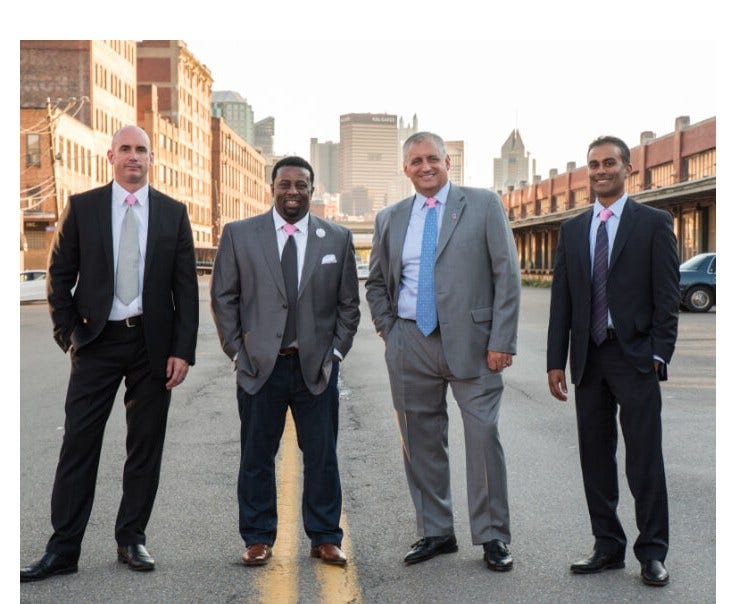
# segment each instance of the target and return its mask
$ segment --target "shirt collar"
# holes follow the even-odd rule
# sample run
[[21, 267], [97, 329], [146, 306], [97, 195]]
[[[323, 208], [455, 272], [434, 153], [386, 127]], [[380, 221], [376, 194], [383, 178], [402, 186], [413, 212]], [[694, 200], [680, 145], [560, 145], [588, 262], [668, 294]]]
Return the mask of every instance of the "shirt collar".
[[[450, 187], [450, 181], [448, 181], [436, 194], [432, 196], [441, 205], [445, 205], [447, 201], [448, 196]], [[415, 198], [415, 205], [420, 208], [424, 207], [425, 204], [428, 197], [416, 191]]]
[[[112, 197], [114, 204], [121, 205], [125, 203], [125, 199], [130, 192], [123, 188], [117, 181], [113, 180], [112, 187]], [[133, 192], [137, 199], [139, 205], [144, 206], [147, 202], [148, 198], [149, 186], [147, 182], [143, 187]]]
[[[608, 207], [608, 208], [613, 214], [616, 218], [620, 218], [625, 204], [628, 196], [625, 192], [621, 197]], [[603, 209], [605, 209], [596, 197], [593, 213], [595, 217], [598, 217]]]
[[[308, 211], [307, 214], [294, 224], [298, 228], [299, 232], [305, 233], [305, 235], [308, 231], [309, 216], [310, 214]], [[274, 207], [272, 210], [272, 214], [274, 222], [275, 228], [277, 231], [281, 229], [286, 222], [286, 220], [278, 213]]]

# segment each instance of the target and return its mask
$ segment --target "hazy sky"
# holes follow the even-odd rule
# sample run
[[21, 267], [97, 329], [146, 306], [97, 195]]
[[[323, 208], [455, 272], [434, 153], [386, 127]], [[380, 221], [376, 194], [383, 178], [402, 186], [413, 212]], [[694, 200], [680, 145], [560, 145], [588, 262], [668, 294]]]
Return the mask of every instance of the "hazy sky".
[[466, 185], [492, 186], [494, 160], [511, 131], [517, 126], [532, 160], [536, 160], [536, 173], [546, 178], [551, 167], [563, 172], [569, 160], [584, 166], [588, 142], [600, 134], [614, 134], [636, 147], [641, 131], [650, 130], [659, 136], [673, 131], [676, 117], [689, 114], [692, 123], [716, 116], [716, 42], [645, 40], [623, 43], [547, 40], [446, 40], [430, 53], [417, 48], [417, 40], [292, 40], [288, 45], [278, 40], [206, 40], [182, 38], [195, 56], [209, 68], [214, 79], [213, 90], [235, 90], [252, 105], [256, 121], [273, 115], [276, 126], [274, 150], [277, 154], [294, 153], [309, 158], [309, 139], [339, 142], [339, 115], [354, 112], [395, 114], [407, 121], [416, 113], [420, 129], [435, 131], [447, 140], [464, 139], [466, 147]]

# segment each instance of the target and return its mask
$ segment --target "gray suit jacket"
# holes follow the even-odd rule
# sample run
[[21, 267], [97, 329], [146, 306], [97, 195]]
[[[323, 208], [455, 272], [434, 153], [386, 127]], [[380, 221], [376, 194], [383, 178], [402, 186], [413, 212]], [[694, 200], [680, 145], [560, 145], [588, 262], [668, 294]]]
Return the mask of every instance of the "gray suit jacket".
[[[469, 379], [488, 372], [486, 352], [490, 350], [515, 354], [517, 335], [520, 289], [520, 274], [517, 253], [509, 223], [498, 195], [488, 190], [451, 185], [439, 235], [434, 272], [438, 318], [443, 348], [450, 370], [458, 379]], [[381, 211], [376, 218], [370, 264], [370, 273], [366, 283], [366, 295], [377, 332], [384, 340], [398, 318], [398, 302], [402, 263], [402, 253], [414, 197], [410, 197]]]
[[[224, 227], [213, 269], [211, 281], [211, 310], [223, 350], [231, 360], [237, 355], [237, 384], [252, 395], [266, 383], [274, 368], [286, 322], [288, 306], [272, 211], [255, 217], [230, 223]], [[359, 290], [354, 249], [351, 232], [345, 228], [310, 215], [305, 260], [301, 276], [298, 295], [297, 335], [299, 346], [299, 358], [305, 383], [312, 393], [319, 394], [325, 390], [332, 370], [333, 349], [337, 349], [344, 357], [350, 349], [359, 323]]]

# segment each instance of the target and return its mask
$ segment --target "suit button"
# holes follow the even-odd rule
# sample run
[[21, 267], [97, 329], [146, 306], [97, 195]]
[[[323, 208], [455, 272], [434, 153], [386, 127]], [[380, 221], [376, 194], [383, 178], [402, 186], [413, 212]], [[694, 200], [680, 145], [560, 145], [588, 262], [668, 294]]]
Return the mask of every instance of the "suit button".
[[288, 309], [288, 304], [282, 304], [282, 308], [284, 309]]

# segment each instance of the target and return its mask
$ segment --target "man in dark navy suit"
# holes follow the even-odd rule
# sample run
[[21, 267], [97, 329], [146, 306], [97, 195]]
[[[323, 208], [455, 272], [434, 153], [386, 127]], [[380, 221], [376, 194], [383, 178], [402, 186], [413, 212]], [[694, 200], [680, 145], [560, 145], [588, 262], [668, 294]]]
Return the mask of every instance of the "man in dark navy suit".
[[664, 562], [668, 549], [668, 503], [662, 449], [660, 380], [666, 379], [666, 368], [673, 354], [677, 335], [679, 292], [679, 262], [671, 214], [636, 202], [625, 194], [625, 179], [632, 171], [629, 148], [621, 139], [606, 136], [591, 142], [588, 152], [589, 179], [596, 200], [590, 209], [562, 225], [557, 251], [552, 285], [547, 354], [548, 383], [551, 394], [562, 402], [568, 399], [565, 369], [569, 348], [571, 381], [575, 384], [575, 399], [583, 481], [595, 543], [592, 555], [571, 565], [572, 573], [583, 574], [624, 567], [626, 537], [616, 511], [619, 493], [616, 462], [617, 411], [626, 448], [626, 474], [634, 499], [639, 534], [633, 550], [641, 565], [641, 577], [647, 585], [663, 586], [670, 580]]

